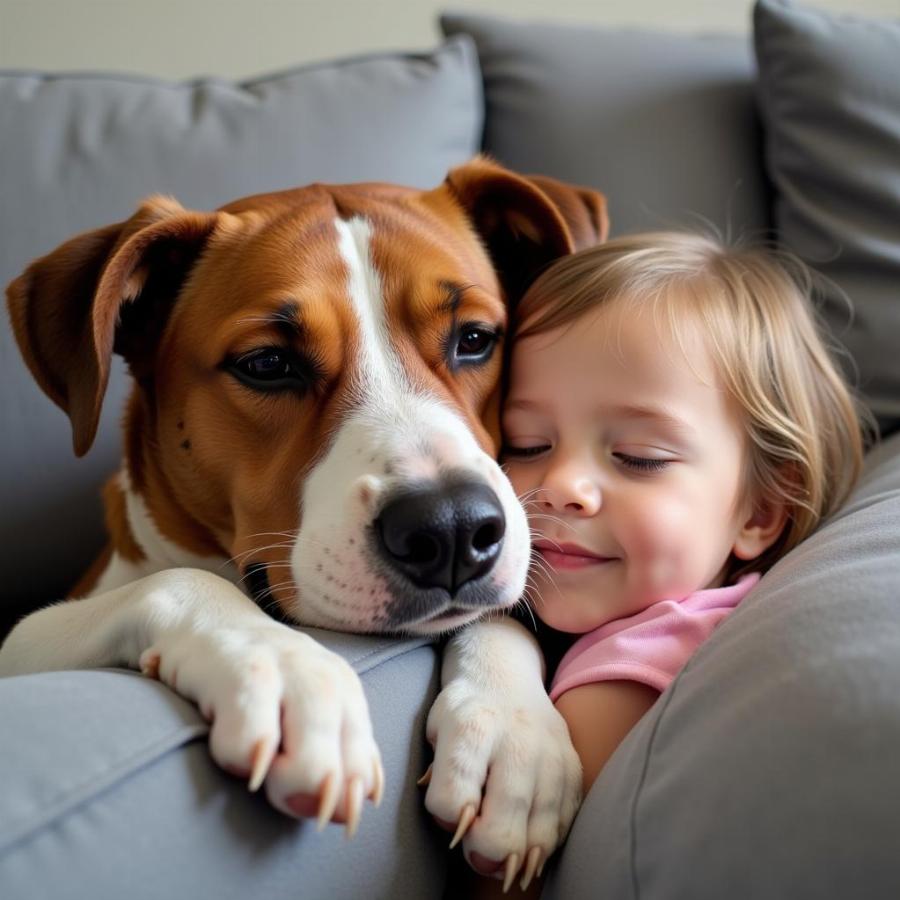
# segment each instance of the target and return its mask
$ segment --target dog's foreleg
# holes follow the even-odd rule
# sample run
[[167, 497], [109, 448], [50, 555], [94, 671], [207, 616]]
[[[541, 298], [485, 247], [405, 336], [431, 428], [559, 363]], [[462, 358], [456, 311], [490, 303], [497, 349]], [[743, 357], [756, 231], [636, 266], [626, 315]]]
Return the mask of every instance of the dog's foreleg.
[[124, 665], [145, 671], [195, 703], [212, 723], [210, 741], [213, 757], [228, 770], [248, 774], [251, 790], [264, 783], [272, 804], [291, 816], [317, 816], [322, 825], [334, 817], [354, 832], [366, 797], [379, 802], [384, 784], [380, 756], [374, 741], [368, 709], [359, 678], [347, 662], [306, 635], [272, 620], [233, 584], [210, 572], [187, 568], [164, 570], [96, 596], [46, 607], [19, 622], [0, 649], [0, 675], [20, 675], [39, 671]]
[[524, 865], [523, 880], [530, 880], [567, 833], [581, 800], [581, 768], [564, 721], [545, 691], [543, 659], [535, 637], [515, 620], [506, 618], [474, 624], [453, 637], [446, 648], [442, 670], [442, 689], [428, 717], [427, 734], [436, 751], [425, 806], [444, 823], [457, 823], [454, 843], [465, 834], [464, 849], [468, 858], [472, 852], [502, 865], [497, 874], [509, 882]]
[[139, 669], [141, 654], [155, 642], [157, 635], [170, 631], [200, 630], [246, 619], [267, 621], [265, 615], [232, 583], [206, 571], [184, 568], [165, 570], [99, 594], [82, 599], [57, 603], [43, 608], [22, 619], [12, 630], [0, 649], [0, 677], [45, 671], [117, 666]]

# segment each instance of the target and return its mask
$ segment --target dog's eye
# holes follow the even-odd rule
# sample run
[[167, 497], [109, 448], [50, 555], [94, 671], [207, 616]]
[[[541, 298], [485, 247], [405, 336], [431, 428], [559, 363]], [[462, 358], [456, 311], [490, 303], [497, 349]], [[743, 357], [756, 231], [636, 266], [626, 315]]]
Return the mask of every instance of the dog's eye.
[[500, 336], [488, 327], [472, 324], [465, 324], [457, 333], [452, 362], [457, 364], [485, 362], [490, 358]]
[[245, 385], [258, 390], [277, 391], [289, 389], [305, 391], [315, 379], [315, 369], [311, 363], [282, 348], [268, 347], [251, 351], [226, 361], [225, 368]]
[[277, 351], [272, 351], [241, 361], [240, 365], [248, 376], [263, 380], [275, 380], [291, 376], [291, 369], [290, 362]]
[[458, 355], [481, 355], [493, 340], [493, 336], [485, 331], [473, 328], [461, 335], [457, 345], [457, 351]]

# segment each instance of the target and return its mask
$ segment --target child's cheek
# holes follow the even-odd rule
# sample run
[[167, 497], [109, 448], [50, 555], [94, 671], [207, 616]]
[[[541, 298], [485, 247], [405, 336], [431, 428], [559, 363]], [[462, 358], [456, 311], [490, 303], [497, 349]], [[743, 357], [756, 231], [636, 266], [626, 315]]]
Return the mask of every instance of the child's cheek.
[[642, 593], [647, 604], [678, 595], [683, 596], [697, 589], [697, 548], [706, 538], [700, 534], [695, 514], [691, 512], [689, 505], [670, 499], [649, 503], [646, 514], [636, 518], [633, 524], [628, 555], [632, 564], [632, 574], [640, 580]]

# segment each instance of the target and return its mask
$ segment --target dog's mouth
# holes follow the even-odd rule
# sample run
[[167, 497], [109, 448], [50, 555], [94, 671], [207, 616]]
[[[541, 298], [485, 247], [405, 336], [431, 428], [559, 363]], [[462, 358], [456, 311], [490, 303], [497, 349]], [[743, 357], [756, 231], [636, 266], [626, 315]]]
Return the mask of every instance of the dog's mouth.
[[[467, 624], [483, 613], [483, 609], [459, 604], [450, 604], [400, 626], [401, 630], [409, 633], [432, 634], [453, 630]], [[291, 625], [295, 624], [292, 619], [284, 614], [271, 591], [266, 563], [254, 562], [246, 566], [244, 573], [244, 582], [248, 593], [257, 605], [271, 617], [285, 624]]]
[[470, 616], [474, 611], [470, 608], [454, 605], [430, 617], [424, 621], [434, 624], [462, 616]]
[[471, 622], [482, 614], [481, 610], [458, 605], [451, 605], [425, 617], [412, 622], [404, 626], [402, 630], [409, 633], [426, 634], [437, 634], [457, 629]]

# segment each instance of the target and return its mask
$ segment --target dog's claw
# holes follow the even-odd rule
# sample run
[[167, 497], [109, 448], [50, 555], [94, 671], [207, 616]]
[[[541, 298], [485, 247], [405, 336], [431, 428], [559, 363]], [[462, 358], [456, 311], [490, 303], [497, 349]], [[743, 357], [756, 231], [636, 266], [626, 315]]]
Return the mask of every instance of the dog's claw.
[[433, 764], [429, 764], [428, 768], [422, 776], [416, 782], [418, 786], [426, 786], [430, 783], [432, 775]]
[[159, 651], [150, 649], [144, 652], [139, 661], [141, 672], [148, 677], [157, 680], [159, 679], [159, 671], [161, 659], [161, 655]]
[[382, 801], [384, 792], [384, 775], [383, 768], [380, 761], [376, 760], [374, 766], [374, 781], [372, 791], [370, 796], [375, 807], [379, 807]]
[[346, 827], [345, 834], [348, 839], [353, 837], [358, 829], [364, 797], [363, 796], [363, 784], [362, 780], [358, 775], [350, 778], [346, 788], [347, 798]]
[[528, 852], [523, 877], [520, 883], [520, 889], [523, 891], [527, 890], [537, 871], [539, 864], [542, 866], [542, 858], [543, 852], [541, 847], [535, 846]]
[[476, 816], [476, 811], [474, 805], [468, 803], [463, 809], [458, 824], [457, 829], [451, 842], [448, 848], [453, 849], [464, 837]]
[[265, 779], [275, 753], [275, 742], [262, 738], [255, 742], [251, 754], [251, 770], [248, 783], [249, 792], [256, 792], [260, 787]]
[[507, 857], [505, 867], [505, 873], [503, 885], [503, 894], [507, 893], [519, 869], [519, 856], [516, 852]]
[[321, 789], [319, 809], [317, 819], [317, 831], [321, 832], [330, 821], [335, 811], [339, 798], [339, 793], [334, 772], [330, 772], [323, 780]]

